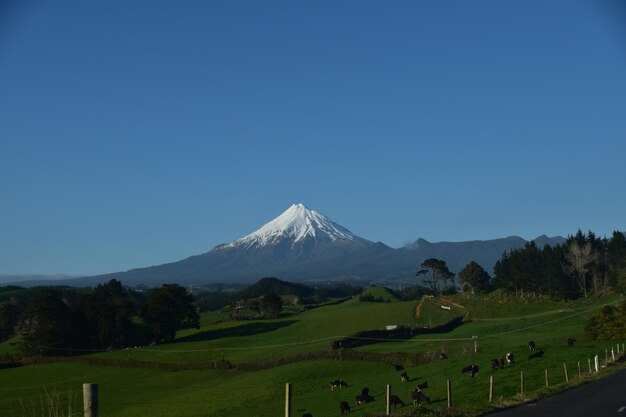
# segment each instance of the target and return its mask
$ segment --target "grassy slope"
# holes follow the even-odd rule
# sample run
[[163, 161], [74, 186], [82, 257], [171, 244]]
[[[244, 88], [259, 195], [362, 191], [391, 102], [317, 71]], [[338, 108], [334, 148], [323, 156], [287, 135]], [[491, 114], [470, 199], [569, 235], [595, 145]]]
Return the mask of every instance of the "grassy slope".
[[[0, 408], [9, 416], [33, 415], [22, 411], [19, 400], [27, 405], [38, 401], [45, 385], [54, 384], [62, 394], [69, 388], [77, 395], [82, 382], [100, 383], [101, 413], [110, 417], [155, 416], [258, 416], [281, 415], [285, 382], [293, 383], [293, 416], [309, 411], [315, 416], [338, 414], [338, 401], [345, 400], [354, 405], [353, 397], [366, 385], [377, 399], [374, 403], [353, 408], [352, 415], [362, 415], [367, 411], [384, 410], [384, 384], [390, 383], [395, 393], [408, 403], [410, 387], [427, 380], [431, 387], [426, 392], [434, 401], [433, 407], [445, 406], [445, 379], [451, 379], [455, 395], [454, 404], [477, 411], [486, 410], [489, 375], [494, 375], [496, 404], [504, 403], [515, 396], [519, 388], [519, 371], [525, 370], [526, 391], [539, 390], [544, 384], [544, 369], [548, 369], [552, 384], [563, 380], [563, 362], [568, 365], [571, 380], [578, 380], [577, 361], [587, 370], [587, 357], [603, 351], [608, 344], [577, 343], [573, 348], [565, 344], [566, 337], [574, 336], [579, 340], [587, 313], [575, 314], [599, 306], [581, 301], [565, 305], [561, 303], [492, 299], [466, 299], [458, 295], [447, 300], [464, 307], [455, 307], [449, 312], [440, 308], [443, 300], [429, 300], [421, 305], [421, 317], [416, 321], [423, 325], [426, 320], [443, 321], [462, 312], [475, 320], [443, 336], [421, 336], [407, 342], [370, 345], [359, 349], [371, 351], [448, 351], [450, 359], [408, 369], [408, 374], [414, 379], [411, 384], [401, 384], [397, 373], [388, 365], [364, 362], [340, 361], [314, 361], [298, 363], [259, 372], [217, 371], [191, 371], [171, 373], [153, 370], [90, 366], [74, 364], [39, 365], [0, 371]], [[415, 302], [367, 303], [351, 302], [315, 309], [298, 316], [272, 321], [221, 323], [204, 327], [198, 331], [181, 332], [178, 343], [159, 347], [157, 351], [131, 352], [136, 358], [188, 362], [214, 359], [219, 351], [181, 353], [174, 350], [217, 349], [224, 347], [248, 347], [296, 342], [329, 336], [346, 335], [358, 330], [382, 327], [386, 324], [414, 324]], [[257, 359], [261, 360], [308, 350], [328, 349], [328, 340], [317, 343], [268, 349], [255, 349], [225, 352], [225, 356], [234, 362]], [[492, 373], [488, 366], [490, 358], [502, 356], [507, 351], [516, 352], [517, 364]], [[526, 342], [531, 339], [537, 342], [538, 348], [546, 351], [545, 358], [528, 361]], [[475, 361], [482, 369], [474, 379], [460, 372], [460, 368]], [[343, 377], [350, 385], [347, 389], [331, 392], [328, 387], [328, 381]], [[432, 340], [466, 338], [479, 334], [480, 353], [474, 354], [470, 340]], [[126, 351], [101, 354], [106, 357], [126, 357]], [[212, 322], [215, 318], [206, 317], [206, 323]], [[602, 301], [614, 301], [616, 296]]]

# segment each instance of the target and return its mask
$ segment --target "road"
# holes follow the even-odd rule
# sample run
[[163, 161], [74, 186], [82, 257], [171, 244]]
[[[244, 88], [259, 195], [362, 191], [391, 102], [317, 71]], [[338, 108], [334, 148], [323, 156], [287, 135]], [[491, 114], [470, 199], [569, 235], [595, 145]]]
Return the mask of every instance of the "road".
[[607, 416], [626, 417], [626, 369], [623, 369], [615, 374], [570, 390], [552, 397], [488, 415], [491, 417], [525, 417], [529, 416], [536, 417], [602, 417]]

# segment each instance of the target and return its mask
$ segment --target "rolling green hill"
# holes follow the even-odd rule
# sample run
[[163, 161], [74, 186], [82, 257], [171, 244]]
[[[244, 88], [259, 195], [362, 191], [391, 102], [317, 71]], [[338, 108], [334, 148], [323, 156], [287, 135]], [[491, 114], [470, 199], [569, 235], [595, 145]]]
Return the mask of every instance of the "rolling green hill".
[[[51, 393], [58, 394], [66, 416], [68, 402], [81, 409], [80, 393], [82, 382], [97, 382], [100, 387], [100, 414], [107, 417], [160, 416], [260, 416], [283, 415], [285, 382], [292, 383], [294, 417], [309, 412], [315, 417], [337, 415], [339, 401], [349, 401], [353, 415], [359, 416], [384, 411], [385, 384], [391, 384], [393, 392], [408, 404], [410, 400], [410, 388], [426, 380], [430, 386], [425, 391], [433, 401], [425, 410], [434, 410], [446, 406], [446, 380], [451, 380], [454, 394], [453, 401], [457, 414], [474, 415], [521, 400], [519, 389], [520, 372], [524, 370], [527, 398], [564, 388], [564, 364], [569, 369], [570, 386], [579, 383], [578, 362], [584, 380], [590, 380], [587, 359], [598, 353], [603, 363], [616, 344], [582, 342], [582, 330], [588, 316], [606, 304], [618, 301], [620, 297], [612, 295], [599, 299], [563, 303], [540, 299], [513, 299], [492, 294], [473, 298], [462, 295], [406, 302], [400, 301], [380, 303], [358, 302], [358, 296], [344, 303], [322, 307], [274, 320], [229, 321], [215, 322], [221, 318], [214, 313], [204, 316], [201, 329], [178, 332], [176, 343], [136, 349], [96, 353], [83, 358], [117, 359], [130, 366], [134, 360], [156, 364], [154, 369], [133, 368], [125, 366], [96, 366], [83, 363], [50, 363], [0, 370], [0, 409], [8, 416], [40, 415], [41, 400]], [[386, 341], [357, 348], [356, 352], [392, 353], [397, 352], [419, 353], [432, 358], [431, 362], [405, 369], [413, 381], [402, 384], [397, 371], [388, 363], [363, 360], [304, 360], [260, 371], [226, 370], [191, 370], [174, 372], [155, 369], [158, 362], [200, 365], [223, 358], [235, 365], [263, 362], [316, 351], [330, 351], [330, 341], [368, 329], [383, 329], [390, 324], [419, 327], [436, 326], [458, 315], [467, 317], [467, 322], [449, 333], [420, 335], [396, 341]], [[489, 366], [491, 359], [501, 357], [509, 350], [516, 355], [516, 364], [493, 372]], [[353, 399], [366, 386], [377, 400], [368, 404], [356, 406]], [[527, 343], [533, 339], [546, 355], [541, 358], [529, 360]], [[481, 369], [474, 379], [459, 370], [470, 363], [477, 363]], [[328, 382], [339, 377], [348, 382], [348, 388], [331, 391]], [[489, 376], [494, 376], [494, 403], [488, 404]], [[412, 406], [396, 409], [396, 415], [410, 412]], [[579, 341], [573, 346], [567, 346], [567, 337], [574, 337]], [[550, 377], [550, 388], [545, 388], [545, 370]], [[447, 352], [448, 360], [438, 360], [441, 351]], [[472, 336], [478, 336], [476, 354]]]

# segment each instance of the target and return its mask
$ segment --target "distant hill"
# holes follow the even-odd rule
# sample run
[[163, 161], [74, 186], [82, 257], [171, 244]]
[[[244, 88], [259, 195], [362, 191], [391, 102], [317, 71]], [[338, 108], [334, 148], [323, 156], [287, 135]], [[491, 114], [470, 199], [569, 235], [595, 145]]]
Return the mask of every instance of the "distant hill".
[[262, 279], [238, 293], [238, 297], [243, 298], [257, 298], [269, 293], [273, 293], [279, 295], [295, 295], [299, 297], [306, 297], [312, 295], [315, 291], [314, 289], [306, 285], [281, 280], [276, 278], [269, 277]]
[[[221, 282], [226, 283], [253, 283], [261, 277], [275, 277], [291, 281], [336, 281], [349, 279], [367, 283], [374, 283], [378, 280], [416, 280], [415, 273], [425, 259], [433, 257], [445, 260], [452, 272], [459, 272], [469, 261], [475, 261], [491, 273], [493, 266], [505, 251], [523, 247], [527, 241], [516, 236], [499, 239], [479, 241], [431, 243], [421, 238], [406, 247], [396, 249], [379, 242], [375, 243], [355, 235], [346, 228], [335, 223], [325, 216], [300, 204], [294, 204], [283, 213], [254, 232], [231, 243], [219, 245], [210, 251], [175, 262], [121, 272], [71, 279], [60, 279], [53, 282], [41, 280], [19, 281], [22, 286], [51, 285], [93, 286], [114, 278], [120, 280], [127, 285], [157, 285], [174, 282], [186, 285]], [[562, 237], [548, 237], [543, 235], [535, 239], [538, 246], [555, 245], [564, 241]]]

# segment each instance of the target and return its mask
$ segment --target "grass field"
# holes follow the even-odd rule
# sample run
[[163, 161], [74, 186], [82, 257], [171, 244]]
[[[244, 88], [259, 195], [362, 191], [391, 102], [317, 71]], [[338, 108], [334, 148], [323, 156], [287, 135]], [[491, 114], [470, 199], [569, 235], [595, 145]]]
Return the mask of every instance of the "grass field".
[[[148, 348], [99, 353], [95, 357], [183, 363], [199, 363], [219, 359], [222, 355], [234, 364], [275, 359], [308, 351], [329, 350], [332, 338], [349, 335], [361, 330], [381, 328], [389, 324], [428, 326], [442, 323], [455, 316], [464, 315], [470, 320], [450, 333], [418, 336], [408, 340], [365, 345], [357, 350], [377, 352], [447, 352], [449, 358], [405, 369], [413, 381], [403, 384], [392, 365], [366, 361], [314, 360], [298, 362], [261, 371], [215, 370], [169, 372], [158, 370], [65, 363], [36, 365], [0, 370], [0, 416], [39, 416], [47, 392], [59, 393], [66, 416], [68, 404], [77, 410], [81, 408], [81, 385], [85, 382], [98, 382], [100, 391], [100, 415], [109, 417], [182, 416], [264, 416], [283, 416], [285, 383], [292, 383], [292, 415], [297, 417], [309, 411], [314, 417], [339, 415], [338, 403], [347, 400], [353, 409], [351, 415], [362, 416], [385, 412], [385, 384], [391, 384], [393, 392], [409, 405], [411, 387], [426, 380], [430, 388], [424, 390], [433, 402], [425, 408], [432, 410], [447, 407], [446, 379], [452, 382], [454, 411], [460, 415], [476, 415], [520, 400], [520, 371], [524, 371], [526, 398], [565, 388], [564, 363], [569, 370], [570, 386], [579, 383], [578, 362], [585, 381], [589, 379], [587, 359], [598, 353], [604, 363], [605, 349], [616, 348], [615, 343], [589, 343], [582, 341], [582, 330], [587, 317], [603, 305], [620, 299], [613, 294], [600, 300], [581, 300], [565, 303], [536, 299], [522, 300], [494, 295], [471, 298], [459, 295], [440, 299], [426, 298], [418, 307], [418, 302], [365, 303], [354, 299], [341, 304], [322, 307], [281, 319], [234, 322], [219, 322], [222, 316], [214, 313], [203, 316], [202, 329], [179, 332], [176, 343]], [[491, 359], [503, 356], [508, 350], [515, 353], [516, 364], [493, 372], [489, 366]], [[366, 386], [377, 400], [368, 404], [356, 406], [353, 399]], [[544, 358], [529, 360], [527, 343], [531, 339], [545, 352]], [[472, 363], [479, 364], [480, 371], [475, 378], [460, 373], [461, 368]], [[328, 382], [340, 378], [350, 384], [347, 388], [331, 391]], [[494, 376], [494, 402], [488, 403], [489, 376]], [[409, 414], [412, 405], [396, 409], [395, 415]], [[570, 348], [565, 341], [573, 336], [579, 341]], [[549, 375], [551, 388], [545, 389], [545, 369]], [[476, 354], [471, 336], [478, 336]]]

